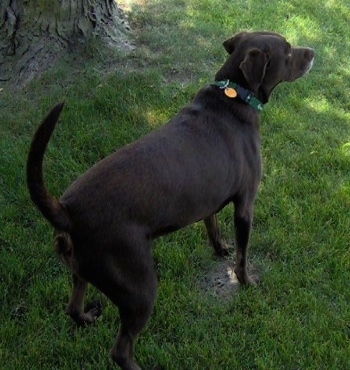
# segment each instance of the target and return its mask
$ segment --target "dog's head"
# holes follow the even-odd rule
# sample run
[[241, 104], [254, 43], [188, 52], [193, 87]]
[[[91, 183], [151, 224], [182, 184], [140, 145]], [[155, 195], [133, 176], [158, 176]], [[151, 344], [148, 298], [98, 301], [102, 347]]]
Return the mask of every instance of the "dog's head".
[[269, 32], [241, 32], [223, 43], [226, 50], [230, 55], [226, 62], [216, 75], [216, 80], [221, 80], [228, 79], [252, 91], [263, 103], [267, 102], [271, 93], [276, 86], [283, 81], [287, 81], [291, 82], [304, 75], [312, 68], [314, 57], [314, 50], [307, 47], [292, 47], [280, 34]]

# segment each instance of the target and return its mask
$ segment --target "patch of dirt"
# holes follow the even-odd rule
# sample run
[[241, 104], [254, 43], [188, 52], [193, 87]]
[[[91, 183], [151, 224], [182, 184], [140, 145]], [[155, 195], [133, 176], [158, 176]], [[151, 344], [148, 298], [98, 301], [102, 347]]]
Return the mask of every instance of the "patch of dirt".
[[239, 282], [234, 271], [234, 261], [230, 259], [221, 260], [215, 261], [212, 267], [200, 283], [200, 286], [202, 290], [208, 293], [221, 298], [228, 299], [239, 290], [240, 286]]

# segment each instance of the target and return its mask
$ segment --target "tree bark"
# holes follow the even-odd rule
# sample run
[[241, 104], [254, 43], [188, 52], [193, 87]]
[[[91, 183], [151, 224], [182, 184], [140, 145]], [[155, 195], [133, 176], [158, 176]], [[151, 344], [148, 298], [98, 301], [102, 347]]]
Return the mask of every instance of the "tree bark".
[[52, 66], [59, 56], [66, 52], [72, 53], [96, 36], [102, 44], [112, 46], [120, 46], [127, 43], [127, 33], [123, 15], [114, 0], [44, 0], [40, 1], [26, 0], [1, 0], [0, 5], [0, 83], [8, 83], [23, 84], [29, 81], [35, 76]]

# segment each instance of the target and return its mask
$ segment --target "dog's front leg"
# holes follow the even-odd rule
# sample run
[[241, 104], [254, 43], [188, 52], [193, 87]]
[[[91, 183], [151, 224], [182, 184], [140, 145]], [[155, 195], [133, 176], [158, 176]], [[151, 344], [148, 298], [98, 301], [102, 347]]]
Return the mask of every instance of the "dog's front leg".
[[219, 228], [216, 214], [212, 214], [211, 216], [207, 217], [204, 221], [209, 239], [211, 244], [213, 247], [215, 251], [215, 255], [222, 257], [223, 256], [227, 256], [229, 253], [228, 248], [223, 245], [221, 238], [220, 230]]
[[253, 207], [245, 208], [247, 207], [242, 208], [240, 204], [235, 204], [235, 212], [234, 223], [235, 227], [236, 249], [236, 265], [234, 270], [239, 281], [242, 285], [252, 284], [256, 283], [258, 277], [249, 277], [247, 270], [247, 260], [248, 246], [250, 233], [252, 222]]

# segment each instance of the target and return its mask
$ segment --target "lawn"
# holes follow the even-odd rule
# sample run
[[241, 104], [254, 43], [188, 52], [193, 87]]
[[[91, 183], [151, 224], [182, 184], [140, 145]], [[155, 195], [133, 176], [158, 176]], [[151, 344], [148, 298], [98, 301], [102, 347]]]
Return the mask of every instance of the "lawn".
[[[155, 241], [154, 251], [160, 283], [155, 311], [136, 346], [136, 358], [143, 369], [164, 369], [171, 370], [198, 369], [325, 370], [350, 368], [350, 93], [350, 8], [348, 2], [339, 0], [299, 2], [295, 0], [247, 1], [201, 0], [177, 1], [173, 0], [120, 1], [127, 10], [136, 48], [128, 53], [98, 54], [91, 58], [89, 48], [79, 55], [81, 63], [61, 64], [19, 91], [4, 87], [0, 93], [0, 370], [59, 369], [113, 369], [109, 351], [114, 342], [119, 323], [118, 310], [94, 287], [89, 290], [87, 301], [100, 300], [104, 307], [103, 315], [94, 326], [79, 330], [64, 312], [70, 294], [71, 276], [55, 257], [52, 244], [52, 228], [31, 204], [25, 184], [25, 166], [29, 143], [36, 128], [49, 109], [59, 101], [65, 100], [65, 108], [46, 155], [45, 166], [46, 181], [51, 192], [58, 197], [74, 179], [97, 161], [113, 151], [165, 123], [191, 99], [198, 89], [211, 82], [226, 56], [221, 42], [240, 30], [269, 30], [281, 33], [293, 44], [313, 47], [316, 52], [315, 64], [309, 75], [293, 83], [278, 86], [262, 114], [261, 132], [264, 173], [256, 204], [252, 237], [250, 243], [250, 268], [261, 276], [261, 282], [255, 287], [240, 289], [229, 297], [216, 296], [210, 289], [203, 289], [203, 280], [218, 263], [213, 257], [201, 222]], [[225, 240], [233, 239], [233, 209], [229, 206], [220, 213], [219, 217]]]

